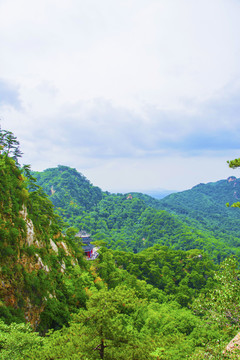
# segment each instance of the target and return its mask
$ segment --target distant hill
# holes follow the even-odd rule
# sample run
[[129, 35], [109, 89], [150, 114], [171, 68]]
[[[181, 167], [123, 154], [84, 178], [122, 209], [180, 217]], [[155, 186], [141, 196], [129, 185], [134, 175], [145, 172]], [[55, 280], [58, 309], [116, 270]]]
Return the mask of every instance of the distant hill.
[[[178, 250], [203, 249], [220, 261], [222, 257], [237, 252], [239, 241], [233, 235], [226, 239], [218, 232], [218, 240], [207, 223], [205, 210], [206, 201], [202, 200], [202, 206], [198, 201], [195, 207], [198, 215], [202, 214], [203, 221], [199, 223], [190, 213], [191, 204], [184, 206], [182, 200], [175, 202], [174, 198], [183, 193], [172, 194], [162, 200], [158, 200], [148, 195], [140, 193], [114, 194], [103, 192], [99, 188], [94, 186], [82, 175], [75, 170], [66, 166], [58, 166], [57, 168], [49, 169], [42, 172], [33, 173], [38, 182], [49, 195], [57, 211], [63, 218], [66, 223], [65, 229], [70, 226], [80, 230], [90, 232], [95, 240], [103, 240], [113, 249], [138, 252], [156, 244], [167, 245]], [[212, 200], [211, 207], [217, 205]], [[214, 214], [219, 217], [222, 215]]]
[[156, 199], [162, 199], [169, 195], [173, 193], [174, 193], [178, 192], [176, 190], [172, 190], [158, 189], [160, 190], [155, 190], [143, 192], [146, 194]]
[[[159, 201], [157, 208], [164, 210], [177, 215], [183, 220], [189, 224], [192, 223], [190, 219], [194, 220], [194, 223], [197, 228], [206, 229], [213, 232], [215, 236], [225, 237], [226, 241], [230, 241], [231, 236], [238, 238], [240, 238], [240, 209], [238, 208], [227, 207], [226, 203], [232, 204], [240, 199], [240, 180], [232, 176], [225, 180], [221, 180], [216, 182], [212, 182], [195, 186], [192, 189], [177, 193], [172, 194]], [[240, 241], [235, 239], [236, 245], [240, 247]]]

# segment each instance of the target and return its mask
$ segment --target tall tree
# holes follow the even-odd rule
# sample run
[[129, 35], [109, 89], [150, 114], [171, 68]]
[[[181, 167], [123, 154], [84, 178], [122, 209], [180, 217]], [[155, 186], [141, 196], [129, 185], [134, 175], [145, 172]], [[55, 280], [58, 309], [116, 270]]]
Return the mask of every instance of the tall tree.
[[145, 333], [140, 333], [144, 322], [143, 318], [146, 311], [147, 306], [145, 301], [138, 298], [132, 289], [128, 289], [123, 286], [119, 286], [114, 289], [109, 290], [103, 289], [97, 292], [93, 293], [87, 303], [87, 309], [81, 309], [79, 313], [74, 315], [70, 327], [62, 329], [49, 334], [44, 341], [44, 346], [35, 352], [30, 352], [26, 359], [52, 360], [50, 359], [85, 359], [94, 360], [98, 359], [111, 360], [137, 360], [154, 359], [150, 354], [152, 350], [153, 342], [151, 338]]
[[2, 130], [0, 126], [0, 153], [13, 158], [15, 161], [18, 166], [19, 164], [18, 160], [22, 155], [23, 154], [20, 150], [19, 146], [19, 142], [12, 132], [11, 131], [3, 130]]

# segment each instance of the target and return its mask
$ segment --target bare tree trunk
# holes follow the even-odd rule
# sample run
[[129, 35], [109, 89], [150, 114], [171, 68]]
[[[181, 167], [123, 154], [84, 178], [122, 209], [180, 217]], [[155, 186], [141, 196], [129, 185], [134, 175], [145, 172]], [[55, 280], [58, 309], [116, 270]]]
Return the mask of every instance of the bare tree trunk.
[[100, 349], [99, 350], [101, 359], [104, 359], [104, 351], [105, 347], [104, 344], [104, 340], [103, 339], [101, 340]]

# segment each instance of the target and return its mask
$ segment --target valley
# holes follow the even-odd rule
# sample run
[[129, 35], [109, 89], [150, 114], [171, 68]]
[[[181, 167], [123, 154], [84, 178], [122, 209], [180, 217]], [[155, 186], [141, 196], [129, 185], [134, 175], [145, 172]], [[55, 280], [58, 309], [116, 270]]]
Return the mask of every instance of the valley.
[[[11, 360], [29, 359], [50, 360], [55, 359], [160, 360], [223, 358], [223, 351], [239, 331], [240, 302], [239, 267], [239, 208], [226, 207], [226, 202], [233, 203], [238, 193], [239, 180], [235, 178], [223, 180], [215, 183], [201, 184], [188, 191], [171, 194], [160, 200], [141, 193], [116, 194], [105, 192], [95, 186], [75, 169], [63, 165], [40, 172], [32, 172], [29, 166], [19, 166], [19, 144], [13, 134], [1, 130], [0, 177], [0, 343], [0, 358]], [[84, 237], [92, 237], [89, 243], [97, 248], [98, 255], [89, 262], [84, 251]], [[224, 358], [235, 359], [240, 355], [238, 350], [224, 353]]]

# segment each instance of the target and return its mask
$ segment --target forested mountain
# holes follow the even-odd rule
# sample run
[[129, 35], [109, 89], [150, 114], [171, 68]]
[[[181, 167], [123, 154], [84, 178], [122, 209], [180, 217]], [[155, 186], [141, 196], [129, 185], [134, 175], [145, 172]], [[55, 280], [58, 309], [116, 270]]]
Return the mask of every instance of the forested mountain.
[[139, 193], [123, 194], [112, 194], [105, 192], [94, 186], [82, 175], [75, 170], [66, 166], [58, 166], [57, 168], [49, 169], [42, 172], [34, 172], [33, 175], [50, 197], [58, 214], [62, 216], [66, 223], [66, 228], [71, 226], [79, 230], [85, 230], [92, 233], [94, 240], [104, 240], [110, 248], [120, 250], [138, 252], [156, 244], [167, 245], [179, 250], [204, 249], [218, 262], [232, 253], [239, 254], [239, 247], [240, 243], [237, 233], [240, 221], [237, 217], [238, 209], [226, 208], [226, 199], [233, 200], [238, 187], [237, 180], [231, 181], [221, 181], [216, 184], [199, 185], [191, 190], [180, 193], [172, 194], [161, 200], [155, 199], [148, 195]]
[[240, 229], [240, 209], [235, 207], [226, 207], [227, 202], [231, 205], [236, 202], [237, 202], [240, 197], [240, 180], [232, 176], [225, 180], [198, 185], [189, 190], [172, 194], [159, 201], [156, 207], [177, 215], [188, 224], [194, 224], [195, 227], [201, 229], [207, 229], [212, 232], [215, 237], [220, 238], [224, 238], [226, 242], [234, 246], [239, 247]]
[[[82, 227], [93, 229], [96, 239], [105, 239], [111, 247], [122, 248], [122, 241], [130, 251], [134, 232], [140, 231], [133, 246], [141, 239], [139, 247], [146, 249], [137, 253], [111, 250], [101, 245], [98, 259], [86, 262], [80, 245], [75, 242], [74, 229], [70, 228], [64, 236], [62, 229], [63, 223], [56, 214], [48, 197], [36, 183], [27, 166], [21, 168], [17, 160], [20, 154], [16, 140], [10, 132], [0, 131], [0, 336], [0, 358], [4, 360], [50, 360], [55, 359], [110, 360], [160, 360], [222, 358], [224, 349], [233, 336], [237, 333], [240, 314], [240, 291], [238, 263], [234, 258], [226, 259], [219, 268], [202, 249], [176, 250], [178, 246], [193, 247], [192, 239], [198, 235], [175, 217], [146, 205], [146, 196], [101, 193], [84, 178], [83, 188], [88, 189], [90, 204], [84, 203], [85, 197], [82, 192], [81, 203], [75, 207], [79, 212], [77, 222]], [[73, 213], [68, 218], [68, 207], [57, 209], [80, 195], [70, 191], [66, 197], [60, 198], [56, 209], [63, 211], [66, 220], [74, 221]], [[71, 168], [60, 167], [63, 180], [69, 172], [75, 174], [75, 179], [71, 186], [82, 180]], [[224, 358], [238, 358], [239, 354], [226, 352]], [[55, 195], [57, 187], [50, 184], [51, 197]], [[59, 191], [68, 189], [68, 181], [62, 183]], [[190, 234], [181, 235], [187, 228]], [[153, 247], [148, 247], [154, 242], [159, 243]], [[168, 242], [169, 247], [160, 245]], [[196, 244], [201, 245], [196, 237]]]
[[56, 168], [49, 168], [42, 172], [33, 172], [33, 176], [37, 179], [37, 184], [41, 186], [46, 194], [50, 196], [52, 202], [60, 215], [70, 222], [74, 221], [75, 217], [89, 211], [93, 210], [98, 203], [103, 198], [103, 194], [100, 188], [94, 186], [81, 174], [74, 169], [64, 166], [59, 166]]

